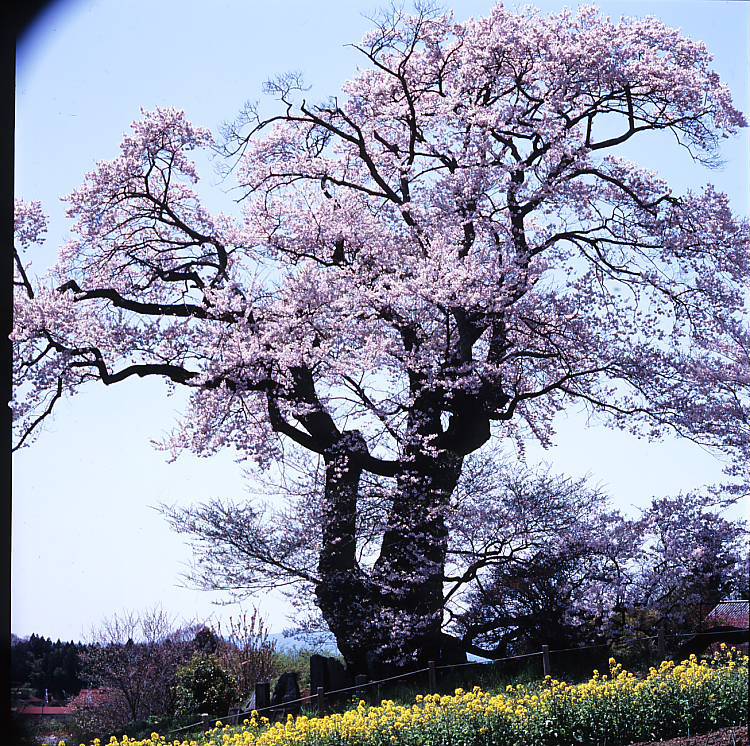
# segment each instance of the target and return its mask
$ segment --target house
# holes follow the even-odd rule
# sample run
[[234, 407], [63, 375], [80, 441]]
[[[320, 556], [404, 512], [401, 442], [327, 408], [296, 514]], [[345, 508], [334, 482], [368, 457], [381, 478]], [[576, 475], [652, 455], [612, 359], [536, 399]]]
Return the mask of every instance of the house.
[[98, 688], [96, 689], [82, 689], [71, 704], [84, 705], [100, 705], [112, 701], [115, 696], [114, 690], [107, 688]]
[[705, 618], [703, 627], [707, 631], [717, 627], [740, 629], [747, 629], [750, 625], [750, 601], [746, 600], [727, 600], [719, 603]]
[[750, 600], [726, 600], [721, 602], [706, 616], [702, 625], [702, 631], [685, 640], [678, 650], [678, 655], [683, 658], [692, 653], [700, 656], [722, 643], [747, 651], [750, 635], [749, 626], [749, 618]]
[[70, 719], [82, 705], [95, 706], [110, 702], [113, 698], [112, 690], [104, 688], [98, 689], [84, 689], [65, 706], [46, 704], [42, 698], [32, 697], [26, 701], [20, 702], [11, 710], [15, 716], [38, 720], [48, 718], [57, 721]]
[[[750, 600], [726, 600], [719, 603], [706, 617], [703, 625], [706, 633], [736, 647], [747, 654], [748, 648], [748, 641], [750, 637]], [[726, 632], [726, 636], [719, 633]]]
[[69, 706], [39, 705], [23, 704], [13, 709], [13, 714], [24, 718], [65, 720], [73, 716], [74, 712], [73, 708]]

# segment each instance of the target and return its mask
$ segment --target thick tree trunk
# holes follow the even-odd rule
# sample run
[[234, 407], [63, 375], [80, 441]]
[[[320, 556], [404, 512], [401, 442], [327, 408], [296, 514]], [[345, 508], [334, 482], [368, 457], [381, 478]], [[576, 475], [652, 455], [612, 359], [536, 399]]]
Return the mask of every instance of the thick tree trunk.
[[443, 582], [448, 541], [446, 515], [450, 498], [460, 474], [462, 458], [444, 451], [429, 453], [417, 449], [406, 455], [405, 468], [398, 478], [387, 529], [384, 536], [380, 555], [373, 569], [372, 580], [377, 590], [381, 616], [387, 621], [379, 649], [370, 653], [369, 667], [386, 671], [394, 669], [425, 666], [428, 660], [440, 660], [443, 656], [444, 639], [441, 630], [443, 618]]
[[317, 602], [324, 618], [333, 633], [350, 672], [377, 676], [423, 666], [429, 660], [441, 660], [449, 647], [455, 659], [455, 652], [441, 631], [443, 616], [443, 582], [448, 536], [445, 520], [450, 498], [461, 472], [462, 458], [446, 451], [425, 448], [423, 439], [415, 439], [413, 447], [404, 450], [402, 471], [397, 475], [393, 500], [379, 558], [370, 573], [358, 567], [356, 556], [356, 522], [357, 500], [361, 471], [356, 454], [366, 447], [359, 433], [347, 433], [326, 452], [326, 482], [323, 510], [323, 539], [318, 566], [320, 581], [316, 589]]
[[367, 625], [372, 615], [369, 585], [356, 560], [356, 522], [357, 500], [362, 469], [357, 456], [366, 446], [361, 434], [349, 432], [344, 434], [324, 455], [326, 465], [325, 486], [323, 501], [323, 523], [322, 542], [318, 564], [319, 582], [316, 588], [317, 604], [334, 637], [351, 673], [358, 673], [367, 671], [366, 654], [369, 640]]

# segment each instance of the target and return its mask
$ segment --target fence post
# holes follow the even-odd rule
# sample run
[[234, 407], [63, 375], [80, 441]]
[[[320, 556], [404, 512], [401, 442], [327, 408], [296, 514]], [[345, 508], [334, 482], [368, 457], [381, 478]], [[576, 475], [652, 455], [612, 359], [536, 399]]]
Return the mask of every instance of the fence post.
[[355, 690], [357, 696], [361, 699], [367, 699], [367, 691], [364, 685], [368, 684], [368, 679], [367, 675], [363, 674], [356, 674], [354, 682], [355, 686], [362, 687]]
[[322, 714], [325, 708], [325, 700], [324, 689], [322, 686], [318, 686], [316, 695], [317, 703], [317, 707], [318, 711]]
[[206, 731], [209, 727], [209, 714], [207, 713], [199, 713], [199, 717], [201, 718], [201, 728]]
[[666, 656], [666, 646], [664, 625], [661, 621], [658, 630], [657, 649], [660, 662], [664, 660]]
[[270, 706], [270, 682], [258, 682], [255, 686], [255, 708], [253, 709], [259, 710]]
[[551, 675], [551, 670], [549, 652], [549, 645], [542, 645], [543, 665], [543, 672], [545, 676]]
[[437, 682], [436, 665], [435, 661], [431, 660], [428, 663], [428, 687], [430, 693], [437, 693]]

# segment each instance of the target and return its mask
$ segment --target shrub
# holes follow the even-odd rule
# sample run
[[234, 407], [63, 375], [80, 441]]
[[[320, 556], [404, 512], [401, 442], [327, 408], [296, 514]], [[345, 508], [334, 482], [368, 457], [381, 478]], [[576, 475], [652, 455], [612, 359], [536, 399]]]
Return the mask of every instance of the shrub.
[[188, 663], [177, 671], [176, 699], [178, 716], [182, 717], [199, 713], [208, 713], [210, 717], [224, 716], [239, 697], [237, 687], [230, 675], [223, 669], [215, 656], [197, 652]]

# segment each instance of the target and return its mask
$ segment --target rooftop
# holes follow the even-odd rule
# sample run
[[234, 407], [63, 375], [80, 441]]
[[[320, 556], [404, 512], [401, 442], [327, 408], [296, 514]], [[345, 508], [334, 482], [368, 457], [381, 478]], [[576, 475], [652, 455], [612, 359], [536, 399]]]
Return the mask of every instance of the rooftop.
[[727, 626], [739, 628], [748, 628], [750, 620], [750, 601], [746, 600], [730, 600], [721, 602], [705, 617], [705, 622], [710, 626]]

